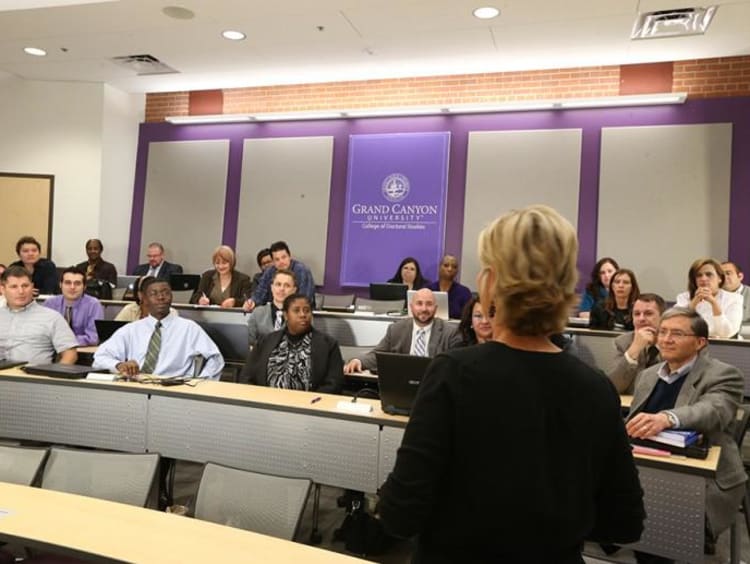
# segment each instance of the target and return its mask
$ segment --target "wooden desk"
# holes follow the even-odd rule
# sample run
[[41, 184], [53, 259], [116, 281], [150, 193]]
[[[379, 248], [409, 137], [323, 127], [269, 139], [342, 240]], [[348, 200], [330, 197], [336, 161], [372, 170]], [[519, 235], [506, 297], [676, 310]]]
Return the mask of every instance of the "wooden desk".
[[4, 483], [0, 483], [0, 540], [15, 542], [34, 548], [59, 551], [81, 558], [97, 557], [122, 562], [152, 563], [156, 564], [223, 561], [232, 562], [260, 562], [351, 563], [364, 561], [349, 556], [226, 526], [118, 503], [53, 491]]

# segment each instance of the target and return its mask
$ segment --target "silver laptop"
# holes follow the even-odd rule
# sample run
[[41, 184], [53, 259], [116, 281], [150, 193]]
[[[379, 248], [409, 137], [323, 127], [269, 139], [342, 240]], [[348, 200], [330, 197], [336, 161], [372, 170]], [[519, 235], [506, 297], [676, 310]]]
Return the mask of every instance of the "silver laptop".
[[[447, 320], [449, 319], [448, 293], [440, 291], [433, 291], [437, 307], [436, 317]], [[417, 291], [415, 290], [409, 290], [407, 293], [407, 302], [409, 315], [411, 316], [411, 308], [410, 308], [412, 300]]]

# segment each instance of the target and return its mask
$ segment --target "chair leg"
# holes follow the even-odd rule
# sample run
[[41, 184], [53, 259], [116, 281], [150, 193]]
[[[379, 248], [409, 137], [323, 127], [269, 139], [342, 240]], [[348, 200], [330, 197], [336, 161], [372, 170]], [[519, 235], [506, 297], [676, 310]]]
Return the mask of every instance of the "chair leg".
[[175, 459], [164, 457], [160, 459], [159, 470], [159, 484], [158, 507], [160, 511], [164, 511], [165, 509], [173, 504], [173, 498], [175, 471]]
[[322, 541], [322, 536], [318, 529], [319, 523], [319, 517], [320, 497], [321, 485], [317, 483], [314, 484], [313, 501], [313, 516], [312, 529], [310, 537], [310, 544], [315, 545], [319, 545]]

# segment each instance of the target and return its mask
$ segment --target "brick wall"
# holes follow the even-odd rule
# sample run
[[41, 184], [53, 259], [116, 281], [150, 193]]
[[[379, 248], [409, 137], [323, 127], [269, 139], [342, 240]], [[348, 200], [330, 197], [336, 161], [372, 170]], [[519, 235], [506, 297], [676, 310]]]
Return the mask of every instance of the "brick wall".
[[[618, 65], [580, 68], [390, 79], [227, 89], [223, 91], [223, 113], [252, 113], [376, 107], [472, 103], [558, 98], [611, 96], [619, 94], [621, 89], [621, 70]], [[724, 58], [674, 62], [672, 68], [672, 91], [687, 92], [690, 97], [750, 96], [750, 56]], [[146, 122], [162, 121], [168, 115], [190, 115], [189, 92], [148, 94], [146, 101]]]

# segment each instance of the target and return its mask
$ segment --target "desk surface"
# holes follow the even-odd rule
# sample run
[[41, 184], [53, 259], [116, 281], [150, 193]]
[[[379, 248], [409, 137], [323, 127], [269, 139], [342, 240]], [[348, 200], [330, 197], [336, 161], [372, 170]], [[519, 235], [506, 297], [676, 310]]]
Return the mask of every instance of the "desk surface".
[[159, 563], [213, 562], [217, 560], [232, 561], [330, 563], [362, 562], [362, 560], [312, 547], [230, 527], [118, 503], [37, 488], [0, 483], [0, 538], [44, 549], [59, 547], [80, 556], [95, 555], [126, 562]]
[[[275, 408], [281, 411], [299, 412], [314, 415], [367, 422], [375, 422], [389, 426], [404, 427], [409, 417], [384, 414], [378, 400], [363, 398], [358, 398], [357, 403], [372, 405], [372, 412], [361, 414], [342, 411], [337, 408], [337, 403], [350, 401], [350, 397], [338, 395], [278, 389], [261, 386], [202, 380], [193, 380], [196, 386], [187, 385], [164, 387], [154, 384], [146, 384], [134, 382], [103, 382], [83, 380], [73, 380], [29, 375], [17, 368], [0, 371], [0, 378], [9, 380], [26, 381], [32, 380], [49, 385], [80, 386], [109, 389], [134, 393], [160, 395], [231, 404], [239, 404], [257, 407]], [[321, 398], [312, 403], [315, 398]]]

